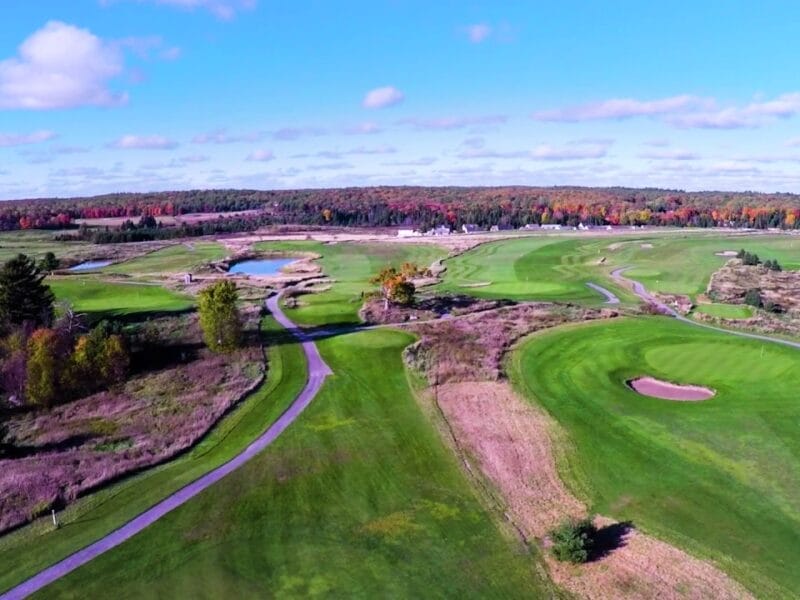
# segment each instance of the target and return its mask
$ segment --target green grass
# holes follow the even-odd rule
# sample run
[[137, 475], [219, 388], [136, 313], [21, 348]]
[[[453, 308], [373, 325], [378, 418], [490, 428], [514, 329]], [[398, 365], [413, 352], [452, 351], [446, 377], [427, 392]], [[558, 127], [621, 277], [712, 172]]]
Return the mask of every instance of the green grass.
[[60, 242], [53, 239], [55, 232], [49, 231], [28, 230], [26, 231], [18, 231], [0, 232], [0, 263], [7, 261], [20, 253], [30, 256], [36, 259], [41, 259], [46, 252], [51, 251], [59, 258], [71, 256], [75, 250], [86, 248], [89, 244], [85, 242]]
[[123, 316], [139, 313], [153, 313], [183, 311], [193, 307], [194, 303], [191, 298], [156, 285], [142, 285], [130, 283], [114, 283], [91, 277], [67, 276], [69, 277], [51, 277], [46, 280], [58, 300], [68, 301], [76, 311], [88, 313], [96, 318]]
[[[561, 425], [567, 438], [559, 468], [567, 481], [596, 511], [634, 524], [698, 555], [715, 559], [733, 576], [765, 597], [792, 596], [800, 586], [800, 573], [793, 558], [800, 554], [800, 436], [796, 433], [800, 415], [797, 392], [800, 387], [799, 352], [794, 349], [704, 330], [658, 317], [651, 317], [556, 329], [529, 339], [513, 356], [510, 366], [512, 379], [524, 395], [543, 406]], [[694, 403], [671, 402], [640, 396], [626, 387], [625, 380], [640, 375], [650, 375], [673, 381], [705, 385], [718, 391], [712, 400]]]
[[[275, 344], [268, 349], [268, 374], [264, 384], [217, 424], [207, 436], [188, 453], [175, 460], [149, 470], [80, 499], [58, 514], [63, 527], [54, 531], [48, 516], [18, 531], [0, 538], [0, 562], [5, 566], [0, 572], [0, 590], [10, 587], [115, 529], [178, 489], [238, 454], [285, 410], [305, 383], [306, 372], [305, 361], [301, 348], [295, 344]], [[263, 329], [268, 338], [284, 340], [283, 330], [270, 319], [265, 319]]]
[[446, 261], [447, 270], [443, 282], [439, 287], [444, 291], [467, 294], [484, 298], [506, 298], [518, 300], [562, 301], [596, 303], [606, 301], [601, 295], [586, 286], [586, 282], [593, 282], [608, 288], [624, 299], [631, 299], [629, 294], [605, 279], [598, 264], [597, 238], [578, 239], [531, 236], [521, 239], [505, 240], [481, 245], [465, 253]]
[[[683, 234], [654, 236], [623, 242], [617, 250], [607, 250], [609, 264], [616, 266], [634, 266], [625, 275], [642, 282], [649, 290], [664, 292], [694, 295], [704, 292], [712, 273], [725, 264], [730, 257], [716, 256], [718, 252], [737, 251], [741, 248], [757, 254], [764, 259], [777, 259], [785, 269], [800, 269], [800, 240], [797, 236], [757, 235]], [[642, 248], [643, 244], [650, 244], [653, 248]]]
[[413, 262], [426, 268], [436, 260], [447, 255], [443, 248], [431, 244], [367, 243], [350, 243], [324, 244], [316, 242], [265, 242], [256, 245], [256, 249], [261, 251], [312, 252], [323, 256], [318, 261], [325, 275], [335, 280], [331, 290], [317, 294], [301, 296], [299, 300], [305, 305], [295, 309], [287, 309], [286, 313], [291, 318], [302, 325], [354, 324], [359, 322], [358, 311], [363, 303], [362, 292], [376, 289], [368, 280], [387, 264], [399, 267], [404, 262]]
[[694, 308], [694, 312], [704, 313], [716, 317], [728, 319], [745, 319], [750, 318], [753, 314], [753, 310], [750, 306], [744, 305], [736, 305], [717, 303], [699, 304]]
[[160, 275], [168, 273], [190, 272], [199, 268], [212, 261], [220, 260], [226, 257], [228, 253], [222, 245], [216, 242], [201, 241], [199, 242], [189, 242], [176, 244], [121, 263], [111, 265], [102, 269], [103, 273], [114, 273], [130, 275]]
[[483, 244], [445, 262], [447, 270], [439, 289], [487, 298], [507, 298], [519, 300], [565, 301], [598, 304], [603, 298], [585, 285], [588, 281], [604, 286], [627, 302], [637, 302], [629, 292], [615, 285], [608, 275], [615, 267], [631, 267], [625, 275], [643, 282], [649, 290], [694, 295], [704, 291], [712, 273], [729, 259], [715, 254], [744, 247], [766, 259], [778, 259], [785, 269], [800, 269], [800, 239], [783, 235], [756, 235], [746, 236], [696, 231], [692, 232], [668, 232], [637, 237], [627, 236], [608, 237], [586, 236], [532, 236]]
[[335, 374], [303, 415], [266, 452], [137, 536], [46, 589], [41, 597], [95, 597], [120, 589], [127, 597], [304, 598], [315, 595], [370, 598], [457, 597], [484, 598], [543, 597], [547, 585], [536, 574], [537, 560], [502, 535], [476, 499], [456, 462], [412, 398], [399, 354], [413, 339], [398, 331], [378, 330], [328, 338], [318, 345]]

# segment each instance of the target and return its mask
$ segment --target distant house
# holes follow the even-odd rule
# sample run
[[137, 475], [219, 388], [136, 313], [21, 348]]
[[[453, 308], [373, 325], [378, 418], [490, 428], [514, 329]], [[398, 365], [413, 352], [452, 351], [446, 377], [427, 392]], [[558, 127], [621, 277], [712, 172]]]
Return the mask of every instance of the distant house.
[[425, 234], [427, 236], [448, 236], [451, 234], [451, 230], [449, 226], [444, 225], [440, 225], [427, 231]]
[[481, 230], [478, 225], [474, 224], [465, 224], [463, 225], [462, 226], [462, 232], [468, 234], [480, 232]]
[[490, 229], [490, 232], [506, 231], [514, 229], [510, 225], [504, 224], [498, 224], [496, 225], [492, 225]]
[[193, 277], [191, 273], [186, 273], [184, 276], [184, 283], [187, 284], [191, 284], [193, 281]]
[[540, 228], [540, 225], [533, 223], [529, 223], [519, 228], [522, 230], [535, 230]]
[[562, 225], [560, 224], [542, 224], [540, 229], [547, 230], [560, 230], [562, 229]]
[[397, 236], [402, 238], [417, 237], [423, 235], [419, 231], [411, 229], [398, 229]]
[[586, 225], [582, 223], [579, 223], [578, 228], [578, 230], [585, 231], [592, 229], [590, 225]]

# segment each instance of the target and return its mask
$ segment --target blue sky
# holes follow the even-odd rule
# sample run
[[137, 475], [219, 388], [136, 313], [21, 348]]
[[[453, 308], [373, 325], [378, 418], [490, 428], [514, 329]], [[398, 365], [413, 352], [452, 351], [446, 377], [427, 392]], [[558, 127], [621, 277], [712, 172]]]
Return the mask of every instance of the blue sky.
[[387, 1], [147, 0], [8, 0], [0, 27], [0, 198], [218, 187], [279, 188], [388, 184], [457, 185], [489, 184], [654, 186], [675, 188], [800, 192], [800, 82], [797, 77], [799, 4], [795, 2], [591, 2]]

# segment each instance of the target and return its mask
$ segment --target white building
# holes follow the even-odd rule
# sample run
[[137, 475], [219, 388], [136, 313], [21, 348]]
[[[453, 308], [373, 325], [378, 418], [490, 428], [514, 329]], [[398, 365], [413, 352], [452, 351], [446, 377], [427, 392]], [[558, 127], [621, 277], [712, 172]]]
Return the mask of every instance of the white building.
[[427, 236], [449, 236], [452, 232], [450, 227], [445, 225], [441, 225], [429, 230], [424, 234]]
[[562, 229], [562, 225], [560, 224], [542, 224], [540, 229], [549, 230], [560, 230]]
[[419, 231], [411, 229], [398, 229], [397, 236], [401, 238], [417, 237], [423, 235]]

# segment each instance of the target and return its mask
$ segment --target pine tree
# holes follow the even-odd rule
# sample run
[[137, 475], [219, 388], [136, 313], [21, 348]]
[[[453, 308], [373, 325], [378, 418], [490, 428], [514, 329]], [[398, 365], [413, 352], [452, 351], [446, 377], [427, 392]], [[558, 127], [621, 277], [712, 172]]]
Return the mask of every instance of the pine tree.
[[27, 321], [39, 325], [48, 325], [52, 319], [54, 296], [49, 287], [43, 283], [45, 275], [41, 273], [32, 259], [19, 253], [16, 257], [6, 262], [0, 270], [0, 318], [5, 325], [19, 325]]

